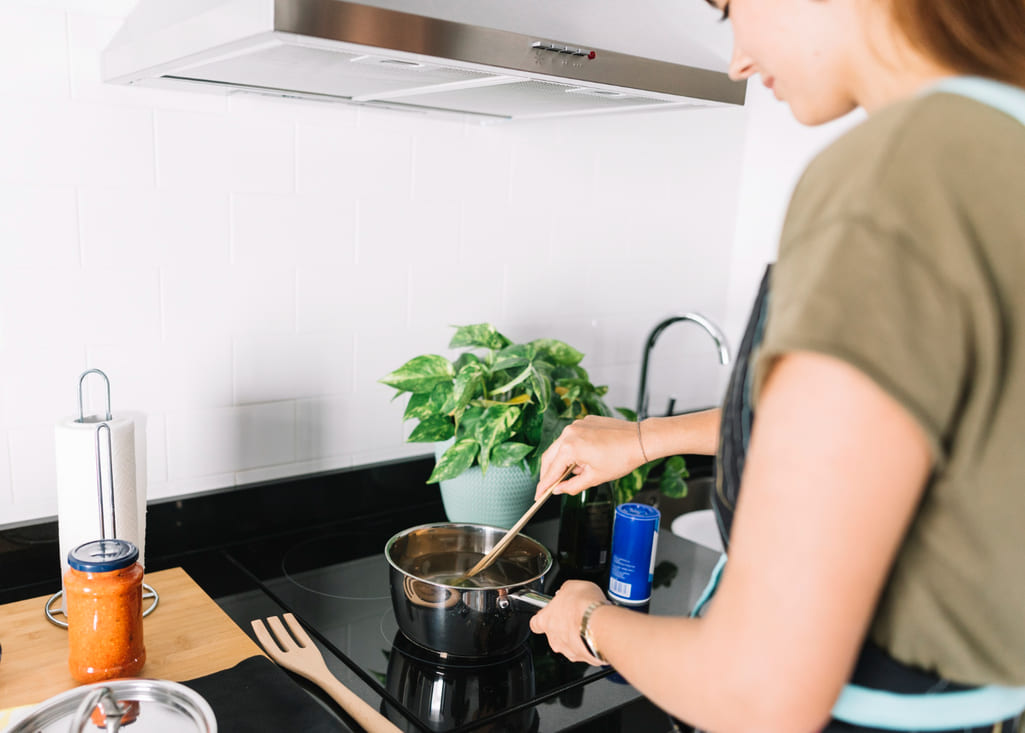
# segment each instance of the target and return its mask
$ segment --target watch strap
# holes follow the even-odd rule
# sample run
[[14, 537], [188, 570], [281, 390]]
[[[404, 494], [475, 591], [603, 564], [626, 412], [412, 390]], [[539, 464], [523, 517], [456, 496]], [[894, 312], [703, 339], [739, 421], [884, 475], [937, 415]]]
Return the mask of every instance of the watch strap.
[[598, 649], [594, 639], [593, 633], [590, 627], [590, 619], [594, 611], [598, 608], [605, 605], [610, 605], [606, 602], [600, 601], [593, 601], [586, 609], [582, 617], [580, 627], [580, 636], [583, 643], [591, 655], [604, 663], [608, 661], [603, 657]]

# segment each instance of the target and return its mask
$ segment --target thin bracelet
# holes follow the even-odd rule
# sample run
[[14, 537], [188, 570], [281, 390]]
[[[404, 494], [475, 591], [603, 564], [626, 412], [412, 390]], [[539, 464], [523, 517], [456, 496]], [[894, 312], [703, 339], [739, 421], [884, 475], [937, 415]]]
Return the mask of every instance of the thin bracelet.
[[649, 462], [648, 458], [645, 451], [641, 435], [641, 422], [639, 419], [636, 423], [637, 429], [637, 433], [638, 441], [642, 455], [645, 464]]

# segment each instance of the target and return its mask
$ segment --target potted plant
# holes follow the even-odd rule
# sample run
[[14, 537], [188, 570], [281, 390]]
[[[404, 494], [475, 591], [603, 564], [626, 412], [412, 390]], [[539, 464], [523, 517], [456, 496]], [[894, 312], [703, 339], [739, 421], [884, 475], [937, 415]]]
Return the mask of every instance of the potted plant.
[[[418, 355], [378, 381], [397, 389], [396, 396], [410, 394], [403, 418], [418, 420], [407, 441], [435, 443], [437, 461], [427, 483], [440, 482], [446, 513], [451, 521], [473, 521], [510, 526], [532, 503], [542, 454], [571, 421], [589, 414], [610, 416], [614, 413], [603, 400], [607, 387], [593, 385], [585, 369], [580, 364], [584, 354], [560, 340], [542, 338], [523, 343], [514, 343], [488, 323], [458, 326], [448, 348], [463, 350], [454, 361], [437, 354]], [[627, 501], [644, 486], [656, 467], [662, 465], [660, 482], [663, 492], [679, 497], [686, 493], [686, 468], [680, 456], [652, 461], [614, 483], [617, 502]], [[462, 509], [447, 491], [457, 482], [474, 484], [462, 492], [480, 503], [498, 492], [486, 483], [519, 483], [519, 498], [506, 501], [502, 518], [470, 516], [474, 509]], [[632, 412], [621, 407], [618, 411], [629, 419], [637, 419]]]

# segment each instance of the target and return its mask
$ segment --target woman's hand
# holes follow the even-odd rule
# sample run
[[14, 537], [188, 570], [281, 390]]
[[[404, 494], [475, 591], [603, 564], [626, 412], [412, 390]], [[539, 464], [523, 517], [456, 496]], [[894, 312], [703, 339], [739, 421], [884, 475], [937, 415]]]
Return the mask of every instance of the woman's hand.
[[540, 496], [552, 483], [556, 482], [570, 465], [577, 464], [574, 473], [557, 487], [556, 493], [576, 494], [588, 488], [623, 476], [646, 462], [638, 437], [638, 427], [636, 423], [619, 419], [589, 415], [570, 424], [543, 454], [536, 496]]
[[583, 661], [595, 666], [601, 666], [605, 663], [590, 654], [580, 637], [580, 627], [583, 615], [589, 604], [595, 601], [609, 602], [598, 586], [590, 582], [571, 580], [565, 582], [546, 607], [536, 613], [529, 623], [533, 632], [546, 634], [551, 648], [556, 652], [562, 654], [571, 661]]

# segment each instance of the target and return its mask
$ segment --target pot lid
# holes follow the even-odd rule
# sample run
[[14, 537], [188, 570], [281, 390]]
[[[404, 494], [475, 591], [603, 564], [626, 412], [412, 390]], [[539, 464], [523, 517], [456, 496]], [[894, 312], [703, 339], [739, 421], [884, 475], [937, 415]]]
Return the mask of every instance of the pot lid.
[[61, 733], [102, 730], [113, 733], [129, 723], [131, 733], [216, 733], [217, 725], [213, 712], [207, 702], [194, 691], [180, 684], [164, 680], [132, 678], [111, 680], [82, 686], [62, 693], [43, 702], [26, 717], [8, 729], [6, 733]]

